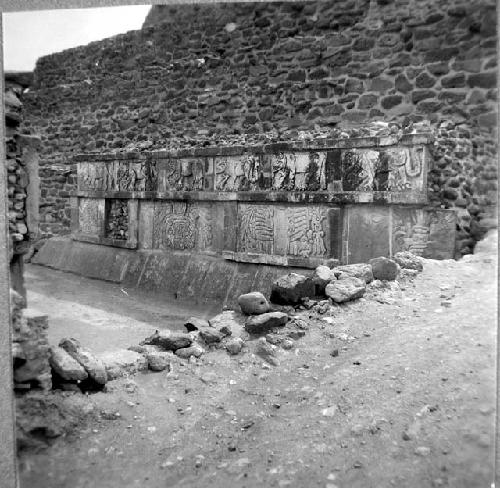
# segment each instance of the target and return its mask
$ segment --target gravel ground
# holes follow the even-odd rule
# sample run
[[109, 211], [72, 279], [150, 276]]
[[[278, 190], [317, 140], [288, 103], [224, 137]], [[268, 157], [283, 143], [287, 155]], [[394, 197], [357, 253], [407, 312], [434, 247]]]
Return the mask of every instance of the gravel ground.
[[[271, 366], [252, 353], [252, 344], [238, 356], [228, 356], [224, 350], [210, 351], [194, 363], [174, 361], [169, 372], [140, 374], [113, 382], [111, 392], [88, 395], [88, 402], [112, 420], [98, 420], [69, 439], [63, 437], [43, 452], [22, 454], [20, 465], [22, 488], [145, 487], [364, 487], [490, 487], [493, 477], [496, 387], [497, 276], [496, 233], [479, 244], [477, 253], [458, 262], [425, 260], [423, 272], [415, 280], [401, 284], [402, 291], [372, 291], [360, 300], [337, 308], [327, 315], [310, 317], [307, 310], [297, 312], [310, 325], [304, 337], [296, 341], [294, 350], [278, 352], [279, 366]], [[166, 303], [118, 286], [30, 265], [27, 272], [30, 305], [50, 315], [50, 341], [72, 335], [97, 352], [134, 345], [156, 328], [180, 329], [183, 319], [191, 315], [210, 318], [218, 308], [194, 307], [190, 304]]]

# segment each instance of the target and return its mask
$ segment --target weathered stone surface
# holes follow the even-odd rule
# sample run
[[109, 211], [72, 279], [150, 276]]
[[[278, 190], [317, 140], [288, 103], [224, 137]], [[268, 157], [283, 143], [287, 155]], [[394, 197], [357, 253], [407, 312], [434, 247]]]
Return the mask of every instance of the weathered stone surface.
[[204, 327], [199, 330], [199, 335], [203, 340], [207, 344], [212, 344], [219, 343], [226, 335], [214, 328], [209, 326], [210, 327]]
[[370, 264], [362, 263], [357, 264], [353, 264], [341, 266], [336, 267], [332, 270], [338, 279], [344, 279], [347, 277], [355, 277], [363, 280], [367, 283], [371, 282], [374, 278], [371, 266]]
[[87, 349], [82, 346], [75, 338], [67, 338], [60, 341], [59, 346], [63, 349], [79, 363], [84, 367], [87, 372], [89, 377], [97, 383], [102, 385], [106, 384], [107, 380], [108, 380], [105, 366], [103, 362]]
[[158, 329], [155, 333], [141, 342], [141, 345], [155, 345], [159, 346], [163, 349], [169, 351], [174, 351], [180, 348], [184, 348], [190, 346], [192, 342], [192, 338], [188, 334], [180, 333], [172, 333], [168, 331], [158, 331]]
[[419, 271], [423, 271], [423, 264], [422, 259], [418, 256], [408, 251], [400, 251], [394, 255], [393, 259], [401, 268], [406, 269], [411, 269]]
[[333, 270], [327, 266], [321, 265], [316, 268], [312, 278], [315, 288], [315, 294], [320, 295], [324, 294], [325, 287], [332, 281], [336, 280], [337, 278]]
[[123, 349], [104, 353], [100, 355], [100, 359], [104, 363], [109, 381], [130, 374], [134, 374], [140, 371], [146, 370], [148, 367], [148, 362], [146, 357], [137, 352]]
[[366, 290], [366, 282], [362, 279], [351, 276], [334, 282], [326, 286], [325, 293], [329, 297], [336, 303], [341, 303], [353, 300], [362, 297]]
[[217, 315], [209, 320], [210, 326], [222, 332], [224, 335], [230, 335], [225, 332], [231, 331], [231, 336], [236, 337], [240, 337], [247, 334], [244, 329], [245, 317], [244, 315], [238, 312], [230, 310], [227, 310]]
[[172, 353], [163, 351], [150, 351], [146, 353], [147, 364], [149, 369], [156, 372], [163, 371], [167, 369], [170, 370], [170, 361], [172, 357]]
[[271, 301], [280, 304], [296, 304], [300, 302], [301, 298], [315, 296], [314, 284], [311, 278], [295, 273], [290, 273], [280, 277], [273, 284], [271, 294]]
[[289, 318], [287, 314], [282, 312], [270, 312], [254, 316], [248, 318], [245, 324], [245, 328], [249, 333], [254, 334], [258, 334], [267, 332], [275, 327], [282, 327], [288, 322]]
[[251, 292], [246, 294], [240, 295], [238, 298], [238, 303], [243, 313], [249, 315], [255, 315], [265, 313], [270, 310], [270, 306], [267, 300], [263, 294], [259, 292]]
[[384, 257], [378, 257], [370, 260], [370, 264], [372, 268], [374, 279], [385, 280], [395, 280], [397, 277], [400, 269], [398, 264], [394, 260]]
[[193, 317], [189, 317], [184, 324], [185, 329], [186, 328], [187, 332], [191, 332], [197, 330], [204, 327], [208, 327], [210, 323], [206, 320], [201, 318]]
[[204, 349], [198, 344], [194, 344], [190, 346], [190, 347], [177, 349], [174, 354], [183, 359], [188, 359], [192, 356], [196, 357], [197, 358], [201, 356], [204, 352]]
[[262, 337], [255, 343], [255, 354], [263, 359], [270, 364], [275, 366], [279, 366], [279, 362], [276, 356], [276, 347], [268, 343], [264, 337]]
[[50, 354], [49, 363], [54, 372], [58, 374], [63, 379], [69, 381], [78, 381], [85, 380], [88, 376], [88, 374], [81, 364], [76, 361], [72, 356], [63, 349], [59, 347], [50, 347]]
[[232, 338], [227, 341], [225, 345], [225, 347], [229, 354], [234, 355], [236, 355], [240, 353], [242, 349], [244, 343], [242, 339], [238, 337], [239, 338]]

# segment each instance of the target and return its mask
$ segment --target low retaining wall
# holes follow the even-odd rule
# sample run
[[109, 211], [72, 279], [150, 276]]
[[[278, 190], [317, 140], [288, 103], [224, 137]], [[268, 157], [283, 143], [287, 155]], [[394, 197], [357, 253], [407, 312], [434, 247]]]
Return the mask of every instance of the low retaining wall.
[[231, 307], [237, 306], [238, 295], [254, 290], [261, 290], [266, 296], [270, 295], [272, 282], [282, 275], [292, 271], [300, 273], [311, 272], [300, 268], [292, 268], [260, 264], [238, 263], [214, 256], [190, 255], [186, 253], [122, 249], [76, 241], [66, 237], [49, 239], [31, 261], [38, 264], [92, 278], [119, 283], [128, 288], [139, 288], [147, 290], [169, 299], [189, 300], [198, 303], [214, 302]]

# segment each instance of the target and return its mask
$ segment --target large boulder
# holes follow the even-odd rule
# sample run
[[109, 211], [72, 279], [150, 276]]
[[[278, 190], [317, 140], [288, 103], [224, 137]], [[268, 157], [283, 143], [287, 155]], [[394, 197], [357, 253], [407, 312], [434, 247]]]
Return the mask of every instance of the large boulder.
[[243, 313], [249, 315], [256, 315], [264, 313], [269, 312], [270, 306], [267, 300], [264, 295], [260, 292], [251, 292], [246, 294], [240, 295], [238, 298], [238, 303]]
[[337, 278], [338, 279], [343, 279], [349, 277], [355, 277], [361, 279], [365, 281], [365, 283], [370, 283], [374, 278], [371, 265], [364, 263], [358, 263], [356, 264], [352, 264], [340, 266], [336, 267], [332, 270]]
[[147, 366], [149, 370], [156, 371], [162, 371], [166, 369], [170, 370], [170, 363], [175, 357], [173, 351], [166, 351], [162, 350], [159, 346], [151, 345], [138, 345], [136, 346], [132, 346], [128, 348], [129, 351], [133, 351], [142, 354], [146, 358], [147, 362]]
[[335, 275], [334, 271], [327, 266], [321, 265], [316, 268], [312, 278], [314, 284], [315, 290], [315, 295], [323, 295], [326, 287], [329, 283], [337, 279], [336, 275]]
[[423, 262], [422, 258], [408, 251], [402, 251], [395, 254], [393, 258], [396, 263], [403, 269], [410, 269], [419, 271], [423, 271]]
[[371, 265], [374, 278], [380, 280], [395, 280], [399, 274], [400, 268], [396, 261], [393, 260], [386, 257], [376, 257], [378, 258], [371, 259], [369, 263]]
[[130, 350], [122, 349], [101, 354], [100, 357], [105, 366], [109, 381], [130, 374], [134, 374], [140, 371], [146, 370], [148, 367], [148, 360], [144, 355]]
[[75, 338], [65, 338], [60, 341], [59, 346], [63, 349], [85, 369], [89, 377], [97, 383], [102, 385], [106, 384], [108, 379], [107, 375], [106, 368], [103, 362], [87, 349], [82, 346]]
[[272, 329], [276, 327], [281, 327], [285, 325], [288, 321], [289, 317], [286, 313], [280, 312], [269, 312], [267, 313], [250, 317], [246, 320], [245, 327], [248, 333], [255, 334], [267, 333]]
[[362, 297], [366, 290], [366, 284], [364, 280], [356, 277], [346, 277], [348, 278], [341, 279], [327, 285], [324, 293], [336, 303], [341, 303], [353, 300]]
[[83, 366], [78, 362], [65, 350], [59, 347], [51, 347], [49, 361], [52, 370], [64, 380], [69, 381], [82, 381], [88, 378], [88, 374]]
[[164, 350], [169, 351], [175, 351], [178, 349], [188, 347], [192, 344], [192, 339], [190, 335], [183, 333], [172, 333], [168, 331], [160, 331], [156, 330], [155, 333], [141, 342], [141, 345], [155, 345], [160, 347]]
[[314, 284], [312, 279], [303, 275], [295, 273], [290, 273], [280, 277], [273, 283], [270, 300], [273, 302], [279, 304], [285, 305], [289, 304], [292, 305], [300, 303], [302, 298], [315, 296]]

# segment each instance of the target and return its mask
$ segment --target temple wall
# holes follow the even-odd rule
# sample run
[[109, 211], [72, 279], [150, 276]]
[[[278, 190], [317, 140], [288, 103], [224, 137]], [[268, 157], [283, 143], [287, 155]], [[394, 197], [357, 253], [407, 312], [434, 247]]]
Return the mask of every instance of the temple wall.
[[427, 119], [436, 138], [430, 149], [436, 163], [428, 176], [429, 204], [439, 208], [455, 208], [459, 211], [457, 251], [468, 253], [490, 224], [496, 202], [497, 174], [496, 151], [497, 92], [497, 62], [496, 3], [492, 0], [419, 0], [344, 0], [336, 2], [313, 2], [164, 6], [154, 6], [142, 29], [41, 58], [36, 65], [34, 84], [26, 95], [24, 125], [42, 136], [40, 230], [46, 236], [70, 232], [71, 213], [69, 196], [76, 186], [76, 166], [71, 162], [74, 154], [253, 144], [337, 136], [333, 132], [374, 121], [392, 122], [403, 128]]

